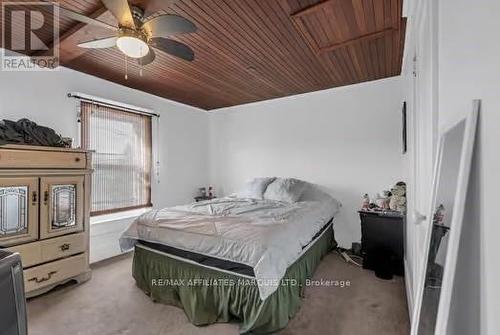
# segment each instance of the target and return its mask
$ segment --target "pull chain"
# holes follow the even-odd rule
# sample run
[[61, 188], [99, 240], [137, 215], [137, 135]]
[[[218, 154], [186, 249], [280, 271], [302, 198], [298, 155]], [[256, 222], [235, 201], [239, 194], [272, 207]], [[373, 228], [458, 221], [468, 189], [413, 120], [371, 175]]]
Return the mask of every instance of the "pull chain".
[[125, 80], [128, 80], [128, 66], [127, 57], [125, 54], [125, 77], [124, 75]]
[[[139, 61], [139, 74], [141, 78], [143, 74], [143, 63], [142, 59], [140, 60]], [[141, 55], [142, 53], [142, 45], [141, 47]]]

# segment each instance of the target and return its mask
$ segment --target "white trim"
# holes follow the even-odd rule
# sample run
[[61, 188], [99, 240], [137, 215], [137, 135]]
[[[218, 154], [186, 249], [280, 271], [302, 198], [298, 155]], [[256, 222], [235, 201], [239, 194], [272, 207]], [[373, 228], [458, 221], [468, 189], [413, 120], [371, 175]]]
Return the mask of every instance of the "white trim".
[[[440, 179], [441, 167], [441, 163], [444, 147], [444, 137], [446, 133], [459, 123], [465, 121], [465, 127], [459, 167], [459, 173], [457, 179], [457, 188], [454, 199], [453, 211], [450, 226], [454, 228], [450, 230], [446, 258], [439, 303], [436, 319], [435, 334], [446, 334], [447, 330], [451, 305], [458, 253], [465, 209], [467, 192], [472, 160], [477, 123], [480, 106], [480, 100], [474, 100], [472, 112], [445, 129], [439, 139], [439, 148], [436, 159], [431, 200], [429, 205], [430, 209], [429, 213], [433, 213], [437, 194], [437, 184]], [[425, 285], [425, 280], [427, 269], [427, 259], [429, 251], [432, 231], [432, 215], [428, 215], [430, 216], [425, 224], [429, 227], [426, 231], [425, 242], [425, 253], [423, 258], [422, 270], [417, 284], [417, 288], [415, 306], [412, 320], [411, 335], [418, 335], [420, 313]]]
[[127, 218], [119, 219], [90, 225], [90, 262], [93, 263], [112, 257], [119, 255], [123, 253], [119, 245], [119, 239], [122, 232], [126, 230], [129, 225], [135, 220], [135, 217], [129, 217]]
[[465, 129], [459, 170], [457, 190], [455, 198], [451, 226], [455, 228], [450, 230], [450, 234], [448, 242], [448, 249], [445, 262], [446, 265], [443, 276], [443, 282], [436, 323], [436, 334], [446, 334], [448, 325], [455, 276], [460, 240], [465, 212], [465, 207], [472, 162], [478, 117], [480, 106], [480, 100], [473, 100], [473, 109], [471, 113], [465, 117]]
[[424, 245], [426, 249], [418, 259], [419, 263], [416, 264], [418, 272], [416, 275], [416, 291], [413, 312], [413, 316], [411, 319], [411, 335], [418, 335], [418, 330], [420, 314], [420, 307], [422, 303], [425, 283], [426, 272], [427, 270], [428, 252], [430, 245], [432, 230], [432, 224], [434, 208], [433, 209], [437, 193], [436, 186], [439, 178], [443, 148], [443, 139], [441, 136], [439, 140], [437, 157], [434, 163], [433, 181], [432, 182], [433, 187], [431, 191], [432, 193], [430, 199], [427, 219], [421, 223], [429, 227], [425, 230]]
[[428, 207], [434, 173], [438, 144], [438, 94], [439, 82], [438, 61], [439, 56], [438, 33], [438, 13], [437, 2], [430, 0], [413, 0], [406, 2], [405, 13], [408, 17], [403, 67], [403, 71], [408, 81], [408, 104], [411, 142], [409, 148], [408, 166], [409, 170], [408, 181], [408, 205], [409, 211], [406, 234], [407, 246], [405, 253], [408, 268], [407, 272], [411, 278], [407, 278], [407, 286], [411, 285], [411, 298], [408, 302], [412, 315], [416, 314], [414, 306], [418, 306], [418, 287], [423, 270], [423, 265], [427, 260], [423, 254], [422, 244], [425, 245], [428, 224], [418, 218], [424, 215], [428, 221], [433, 209]]
[[410, 320], [410, 324], [412, 321], [412, 317], [414, 304], [413, 303], [413, 288], [412, 277], [409, 265], [406, 259], [404, 260], [405, 280], [405, 284], [407, 301], [409, 318]]
[[153, 207], [146, 207], [137, 209], [122, 211], [114, 213], [95, 216], [90, 217], [90, 224], [93, 225], [111, 222], [114, 221], [126, 219], [135, 218], [148, 211], [150, 211]]
[[[412, 0], [413, 6], [411, 3], [406, 5], [406, 9], [404, 12], [403, 16], [407, 15], [407, 21], [405, 37], [405, 46], [403, 54], [403, 62], [402, 69], [406, 69], [406, 66], [410, 65], [413, 59], [413, 49], [411, 46], [415, 45], [415, 40], [416, 42], [418, 34], [417, 31], [423, 26], [422, 22], [425, 18], [425, 12], [424, 8], [429, 0]], [[403, 5], [407, 2], [404, 0]]]

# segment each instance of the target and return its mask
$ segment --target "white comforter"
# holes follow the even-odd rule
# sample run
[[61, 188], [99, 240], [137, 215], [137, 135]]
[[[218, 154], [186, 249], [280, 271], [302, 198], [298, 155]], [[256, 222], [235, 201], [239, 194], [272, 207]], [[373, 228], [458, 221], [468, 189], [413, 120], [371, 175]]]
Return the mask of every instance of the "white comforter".
[[120, 244], [123, 250], [132, 248], [138, 240], [144, 240], [240, 263], [253, 267], [261, 298], [265, 299], [276, 290], [287, 269], [300, 255], [303, 247], [309, 243], [314, 236], [335, 214], [339, 209], [340, 204], [335, 201], [302, 201], [291, 204], [277, 201], [234, 198], [226, 197], [192, 204], [150, 211], [142, 215], [132, 223], [120, 238]]

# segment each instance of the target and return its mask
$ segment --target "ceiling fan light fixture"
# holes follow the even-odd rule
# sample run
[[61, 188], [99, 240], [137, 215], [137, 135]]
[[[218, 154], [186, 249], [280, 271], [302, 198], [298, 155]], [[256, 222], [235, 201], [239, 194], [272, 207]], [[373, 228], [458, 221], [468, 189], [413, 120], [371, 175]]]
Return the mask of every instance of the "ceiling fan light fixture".
[[118, 38], [116, 43], [117, 47], [127, 56], [133, 58], [141, 58], [145, 56], [149, 53], [149, 48], [147, 44], [142, 40], [136, 37], [128, 36], [122, 36]]
[[145, 56], [149, 53], [149, 47], [146, 41], [147, 41], [146, 36], [145, 36], [139, 32], [129, 29], [121, 29], [119, 36], [116, 42], [117, 47], [121, 51], [127, 56], [133, 58], [141, 58]]

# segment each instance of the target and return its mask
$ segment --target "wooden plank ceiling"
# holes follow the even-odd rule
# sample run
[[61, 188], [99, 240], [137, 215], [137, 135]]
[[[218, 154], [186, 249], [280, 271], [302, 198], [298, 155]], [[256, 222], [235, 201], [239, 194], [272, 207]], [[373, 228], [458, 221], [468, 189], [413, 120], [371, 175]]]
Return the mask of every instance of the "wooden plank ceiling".
[[[160, 52], [154, 62], [144, 67], [141, 76], [139, 66], [132, 61], [128, 61], [128, 80], [124, 79], [125, 64], [123, 55], [118, 49], [92, 50], [78, 48], [76, 44], [93, 38], [111, 36], [109, 31], [89, 26], [61, 17], [60, 24], [60, 63], [67, 67], [163, 97], [205, 109], [213, 109], [378, 79], [400, 74], [404, 44], [405, 20], [402, 16], [402, 0], [173, 0], [154, 2], [161, 13], [175, 13], [191, 20], [199, 27], [196, 33], [172, 37], [190, 46], [195, 51], [195, 61], [188, 62]], [[106, 22], [113, 23], [114, 19], [103, 7], [99, 0], [62, 0], [60, 5]], [[144, 6], [148, 0], [130, 0], [133, 4]]]

